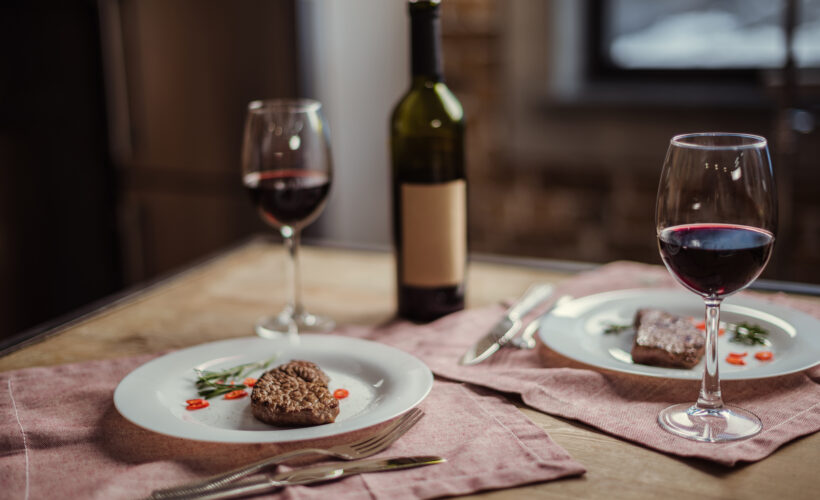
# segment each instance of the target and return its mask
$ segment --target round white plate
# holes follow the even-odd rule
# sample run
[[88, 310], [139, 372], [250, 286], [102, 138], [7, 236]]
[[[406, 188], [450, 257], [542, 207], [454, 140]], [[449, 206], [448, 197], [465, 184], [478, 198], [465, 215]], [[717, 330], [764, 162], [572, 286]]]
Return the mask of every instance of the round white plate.
[[[683, 316], [691, 316], [701, 320], [704, 316], [704, 304], [699, 296], [684, 290], [637, 289], [616, 291], [587, 296], [561, 304], [542, 320], [538, 334], [544, 344], [560, 354], [586, 364], [606, 369], [649, 376], [682, 379], [701, 379], [704, 360], [691, 369], [665, 368], [633, 363], [630, 354], [634, 336], [634, 329], [605, 335], [604, 330], [608, 324], [632, 324], [636, 311], [641, 308], [655, 308]], [[820, 363], [820, 321], [806, 314], [781, 306], [742, 296], [731, 296], [721, 304], [721, 322], [747, 322], [761, 326], [769, 331], [770, 347], [752, 346], [729, 342], [730, 333], [718, 337], [719, 372], [722, 380], [735, 380], [771, 377], [801, 371]], [[724, 360], [730, 352], [747, 352], [745, 367], [729, 364]], [[773, 351], [774, 357], [769, 361], [760, 361], [753, 357], [755, 353], [764, 350]]]
[[[287, 442], [327, 437], [376, 425], [399, 415], [418, 404], [428, 395], [433, 383], [432, 373], [424, 363], [407, 353], [379, 343], [335, 335], [302, 334], [297, 345], [291, 345], [286, 339], [274, 340], [252, 337], [214, 342], [177, 351], [153, 360], [137, 368], [121, 381], [114, 394], [115, 407], [124, 417], [137, 425], [156, 432], [177, 437], [203, 441], [241, 443]], [[216, 397], [211, 399], [209, 408], [187, 411], [185, 401], [197, 397], [194, 368], [212, 370], [265, 360], [277, 356], [271, 368], [295, 359], [315, 362], [330, 378], [330, 392], [342, 388], [349, 390], [349, 397], [340, 400], [340, 413], [334, 423], [300, 428], [279, 428], [257, 421], [250, 412], [250, 397], [232, 400]], [[261, 371], [248, 375], [258, 377]]]

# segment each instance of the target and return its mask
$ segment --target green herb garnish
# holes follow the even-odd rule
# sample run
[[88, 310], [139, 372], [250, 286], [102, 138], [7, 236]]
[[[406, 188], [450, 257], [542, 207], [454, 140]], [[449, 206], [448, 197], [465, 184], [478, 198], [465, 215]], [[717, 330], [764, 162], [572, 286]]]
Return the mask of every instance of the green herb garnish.
[[626, 330], [629, 330], [633, 328], [632, 324], [621, 325], [609, 322], [606, 326], [603, 331], [604, 334], [616, 334]]
[[730, 342], [739, 343], [752, 346], [755, 345], [769, 345], [769, 341], [767, 339], [768, 331], [757, 325], [744, 322], [736, 324], [727, 324], [727, 329], [733, 333], [733, 337], [729, 339]]
[[194, 369], [197, 375], [196, 386], [199, 396], [209, 399], [236, 390], [248, 388], [242, 383], [231, 383], [232, 380], [242, 380], [249, 373], [255, 370], [265, 369], [275, 361], [276, 356], [265, 361], [244, 364], [218, 371], [213, 371]]

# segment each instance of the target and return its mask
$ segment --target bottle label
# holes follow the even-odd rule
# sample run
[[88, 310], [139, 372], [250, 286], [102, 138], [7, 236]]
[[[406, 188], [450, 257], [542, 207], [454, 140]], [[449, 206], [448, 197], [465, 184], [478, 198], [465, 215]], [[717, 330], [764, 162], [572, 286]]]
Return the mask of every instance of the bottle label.
[[453, 286], [460, 284], [464, 280], [467, 244], [466, 182], [463, 178], [445, 183], [434, 184], [402, 183], [401, 188], [401, 242], [402, 260], [401, 267], [402, 283], [409, 286], [430, 287]]

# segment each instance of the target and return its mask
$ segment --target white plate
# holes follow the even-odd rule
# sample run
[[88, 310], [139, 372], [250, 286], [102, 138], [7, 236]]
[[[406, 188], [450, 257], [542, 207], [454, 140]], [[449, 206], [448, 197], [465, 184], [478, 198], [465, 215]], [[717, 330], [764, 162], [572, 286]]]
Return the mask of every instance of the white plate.
[[[700, 319], [704, 317], [704, 304], [699, 296], [685, 290], [643, 290], [639, 289], [609, 292], [587, 296], [562, 304], [542, 320], [539, 331], [540, 338], [548, 347], [569, 358], [600, 368], [649, 376], [682, 379], [701, 379], [704, 360], [691, 369], [664, 368], [633, 363], [630, 355], [634, 334], [633, 330], [607, 334], [602, 332], [608, 324], [632, 324], [636, 310], [643, 308], [657, 308], [676, 314]], [[718, 338], [719, 372], [722, 380], [735, 380], [771, 377], [801, 371], [820, 363], [820, 321], [806, 314], [781, 306], [742, 296], [731, 296], [721, 304], [721, 321], [736, 323], [743, 321], [759, 325], [769, 331], [770, 347], [752, 346], [729, 342], [730, 333]], [[747, 352], [745, 367], [727, 363], [724, 358], [731, 352]], [[772, 351], [775, 357], [770, 361], [758, 361], [753, 354], [762, 350]]]
[[[177, 437], [203, 441], [238, 443], [288, 442], [327, 437], [368, 427], [388, 420], [415, 406], [426, 397], [432, 387], [433, 377], [428, 367], [418, 359], [400, 350], [375, 342], [334, 335], [305, 334], [300, 336], [299, 345], [290, 345], [287, 340], [272, 340], [253, 337], [214, 342], [177, 351], [148, 362], [132, 372], [121, 381], [114, 394], [115, 407], [124, 417], [137, 425], [156, 432]], [[277, 355], [272, 367], [297, 359], [315, 362], [329, 377], [330, 392], [340, 388], [348, 389], [350, 397], [340, 400], [340, 413], [334, 423], [302, 428], [278, 428], [258, 421], [251, 415], [249, 397], [227, 401], [221, 397], [211, 398], [209, 407], [193, 411], [186, 410], [185, 400], [197, 397], [194, 368], [216, 369], [265, 360]], [[249, 375], [257, 378], [261, 371]]]

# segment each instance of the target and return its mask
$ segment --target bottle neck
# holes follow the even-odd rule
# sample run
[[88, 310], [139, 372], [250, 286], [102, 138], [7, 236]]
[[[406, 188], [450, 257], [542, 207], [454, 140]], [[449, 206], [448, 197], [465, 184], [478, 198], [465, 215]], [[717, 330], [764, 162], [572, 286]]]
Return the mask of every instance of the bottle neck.
[[440, 22], [437, 4], [434, 8], [429, 8], [422, 10], [414, 10], [411, 5], [411, 70], [414, 82], [420, 81], [428, 81], [443, 82], [440, 34]]

